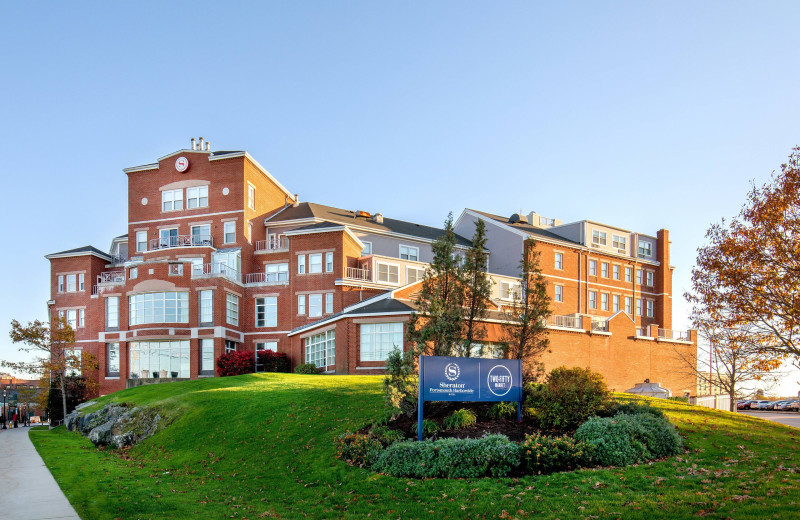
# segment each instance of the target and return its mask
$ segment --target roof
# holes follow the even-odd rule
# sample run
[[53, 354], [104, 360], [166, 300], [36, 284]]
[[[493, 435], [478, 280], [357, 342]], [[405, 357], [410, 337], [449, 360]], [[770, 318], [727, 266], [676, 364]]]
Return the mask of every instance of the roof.
[[111, 257], [106, 253], [92, 246], [86, 246], [50, 254], [44, 257], [48, 259], [53, 258], [73, 256], [95, 255], [110, 260]]
[[[383, 217], [383, 223], [378, 223], [363, 217], [356, 217], [355, 211], [332, 207], [309, 202], [305, 202], [294, 206], [289, 206], [273, 216], [267, 218], [265, 222], [273, 223], [314, 218], [372, 230], [378, 233], [396, 233], [420, 238], [433, 241], [444, 235], [444, 229]], [[456, 235], [456, 244], [467, 247], [472, 245], [471, 241], [459, 235]]]
[[538, 236], [543, 238], [565, 242], [572, 244], [581, 245], [580, 243], [566, 238], [562, 236], [544, 229], [533, 226], [529, 224], [522, 224], [518, 223], [514, 224], [510, 224], [507, 217], [496, 215], [481, 211], [467, 208], [471, 211], [475, 213], [486, 217], [500, 223], [507, 225], [508, 227], [522, 231], [532, 236]]

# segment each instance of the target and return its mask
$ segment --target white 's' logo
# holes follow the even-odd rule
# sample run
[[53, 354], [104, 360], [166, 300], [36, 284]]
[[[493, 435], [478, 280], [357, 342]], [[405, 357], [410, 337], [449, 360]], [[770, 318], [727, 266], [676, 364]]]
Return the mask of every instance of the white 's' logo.
[[457, 363], [450, 363], [445, 366], [445, 370], [444, 370], [446, 378], [451, 381], [455, 380], [459, 377], [460, 373], [460, 369]]

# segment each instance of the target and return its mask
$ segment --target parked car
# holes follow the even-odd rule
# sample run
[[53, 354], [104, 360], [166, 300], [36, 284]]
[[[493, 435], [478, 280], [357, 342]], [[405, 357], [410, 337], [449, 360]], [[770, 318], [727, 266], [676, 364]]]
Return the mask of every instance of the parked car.
[[796, 400], [792, 402], [789, 408], [789, 410], [796, 411], [800, 411], [800, 401]]
[[768, 406], [769, 411], [770, 410], [781, 410], [785, 408], [783, 407], [787, 405], [791, 402], [788, 400], [781, 400], [774, 402]]
[[737, 403], [737, 409], [739, 410], [750, 409], [750, 404], [755, 401], [751, 400], [742, 400]]
[[768, 405], [769, 406], [772, 402], [773, 401], [765, 400], [759, 400], [751, 403], [750, 408], [752, 410], [766, 410]]

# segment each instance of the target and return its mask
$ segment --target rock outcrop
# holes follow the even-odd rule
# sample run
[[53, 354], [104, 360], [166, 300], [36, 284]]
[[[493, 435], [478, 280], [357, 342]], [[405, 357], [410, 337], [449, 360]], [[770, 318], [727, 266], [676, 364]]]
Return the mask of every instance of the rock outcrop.
[[68, 431], [76, 431], [87, 437], [97, 446], [113, 445], [114, 447], [119, 448], [132, 445], [153, 435], [158, 428], [161, 418], [155, 410], [136, 407], [132, 408], [120, 403], [113, 403], [106, 405], [103, 409], [90, 413], [84, 413], [77, 409], [65, 418], [64, 423]]

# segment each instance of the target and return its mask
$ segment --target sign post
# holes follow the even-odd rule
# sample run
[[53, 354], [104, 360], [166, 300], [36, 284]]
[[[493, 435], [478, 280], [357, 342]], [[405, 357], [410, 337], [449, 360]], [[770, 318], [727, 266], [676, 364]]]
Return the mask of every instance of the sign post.
[[490, 359], [432, 356], [419, 356], [418, 430], [418, 440], [423, 440], [423, 402], [427, 401], [518, 402], [518, 422], [522, 419], [522, 367], [521, 360]]

